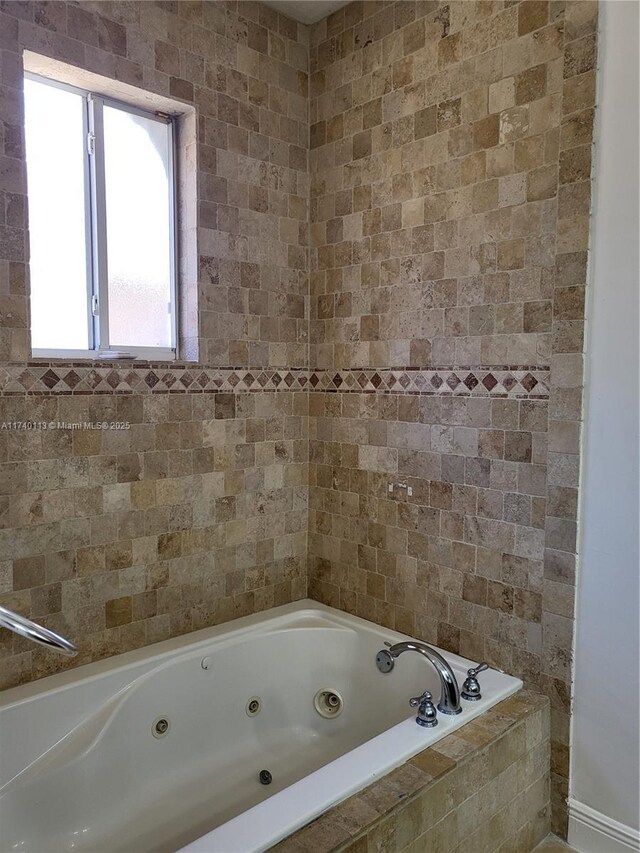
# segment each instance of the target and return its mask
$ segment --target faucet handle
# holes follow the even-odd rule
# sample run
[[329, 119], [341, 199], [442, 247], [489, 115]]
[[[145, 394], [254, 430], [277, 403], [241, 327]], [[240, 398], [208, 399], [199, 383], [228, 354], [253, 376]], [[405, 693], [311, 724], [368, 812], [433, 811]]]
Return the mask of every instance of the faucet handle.
[[461, 697], [468, 701], [478, 701], [481, 697], [481, 690], [477, 675], [481, 672], [490, 668], [486, 662], [482, 662], [467, 670], [467, 677], [463, 685], [461, 693]]
[[424, 727], [433, 727], [438, 724], [436, 708], [432, 701], [432, 697], [430, 691], [425, 691], [421, 696], [412, 698], [408, 701], [411, 707], [418, 707], [418, 711], [415, 722]]
[[409, 699], [409, 703], [411, 707], [418, 707], [423, 701], [427, 701], [432, 699], [432, 695], [429, 691], [425, 691], [421, 696]]

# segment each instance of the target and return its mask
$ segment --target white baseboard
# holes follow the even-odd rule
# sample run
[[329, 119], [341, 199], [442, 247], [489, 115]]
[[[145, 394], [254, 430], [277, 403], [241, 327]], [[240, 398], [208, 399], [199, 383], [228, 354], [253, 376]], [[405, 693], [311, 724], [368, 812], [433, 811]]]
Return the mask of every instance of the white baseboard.
[[640, 832], [630, 827], [620, 823], [574, 799], [570, 798], [568, 804], [569, 814], [568, 843], [579, 853], [630, 853], [630, 851], [640, 851]]

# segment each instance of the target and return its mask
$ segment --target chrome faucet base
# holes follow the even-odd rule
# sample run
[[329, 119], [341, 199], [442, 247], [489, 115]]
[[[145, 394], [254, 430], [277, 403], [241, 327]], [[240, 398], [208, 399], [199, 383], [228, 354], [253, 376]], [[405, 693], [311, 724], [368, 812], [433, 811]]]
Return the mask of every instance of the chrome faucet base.
[[414, 722], [423, 727], [435, 727], [438, 723], [437, 714], [436, 709], [432, 701], [431, 692], [425, 691], [421, 696], [410, 699], [409, 703], [411, 707], [418, 707], [418, 712]]
[[376, 657], [376, 663], [379, 670], [386, 673], [392, 670], [396, 658], [406, 651], [415, 651], [426, 657], [433, 665], [438, 673], [441, 686], [441, 694], [437, 709], [442, 713], [450, 715], [458, 715], [462, 710], [460, 703], [460, 690], [454, 673], [447, 661], [439, 652], [427, 644], [416, 640], [398, 642], [394, 645], [387, 643], [388, 648], [380, 651]]
[[458, 707], [453, 709], [447, 706], [442, 706], [439, 702], [436, 709], [444, 714], [451, 715], [456, 715], [462, 712], [462, 708]]

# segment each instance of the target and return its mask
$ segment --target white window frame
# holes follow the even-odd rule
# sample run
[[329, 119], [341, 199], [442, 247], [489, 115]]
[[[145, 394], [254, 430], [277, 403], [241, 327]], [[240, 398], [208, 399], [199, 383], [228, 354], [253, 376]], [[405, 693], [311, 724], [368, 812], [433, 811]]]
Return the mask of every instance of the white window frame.
[[[87, 271], [87, 305], [89, 334], [92, 347], [86, 350], [32, 348], [32, 357], [51, 359], [74, 359], [115, 360], [119, 358], [149, 361], [169, 361], [177, 359], [177, 270], [176, 145], [176, 125], [174, 119], [166, 114], [144, 110], [127, 103], [40, 75], [25, 71], [23, 77], [80, 95], [84, 102], [83, 120], [84, 146], [84, 198]], [[105, 105], [153, 120], [169, 126], [170, 137], [169, 152], [170, 297], [171, 301], [171, 347], [112, 347], [109, 342], [107, 241], [103, 119], [103, 109]]]

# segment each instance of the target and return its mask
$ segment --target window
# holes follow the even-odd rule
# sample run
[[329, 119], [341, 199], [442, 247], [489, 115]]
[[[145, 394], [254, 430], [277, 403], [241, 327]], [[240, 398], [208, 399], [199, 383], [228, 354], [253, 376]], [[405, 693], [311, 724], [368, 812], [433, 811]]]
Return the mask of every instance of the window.
[[129, 357], [164, 359], [175, 358], [175, 279], [174, 152], [173, 123], [167, 115], [155, 114], [39, 76], [25, 75], [25, 126], [29, 213], [32, 351], [38, 357]]

